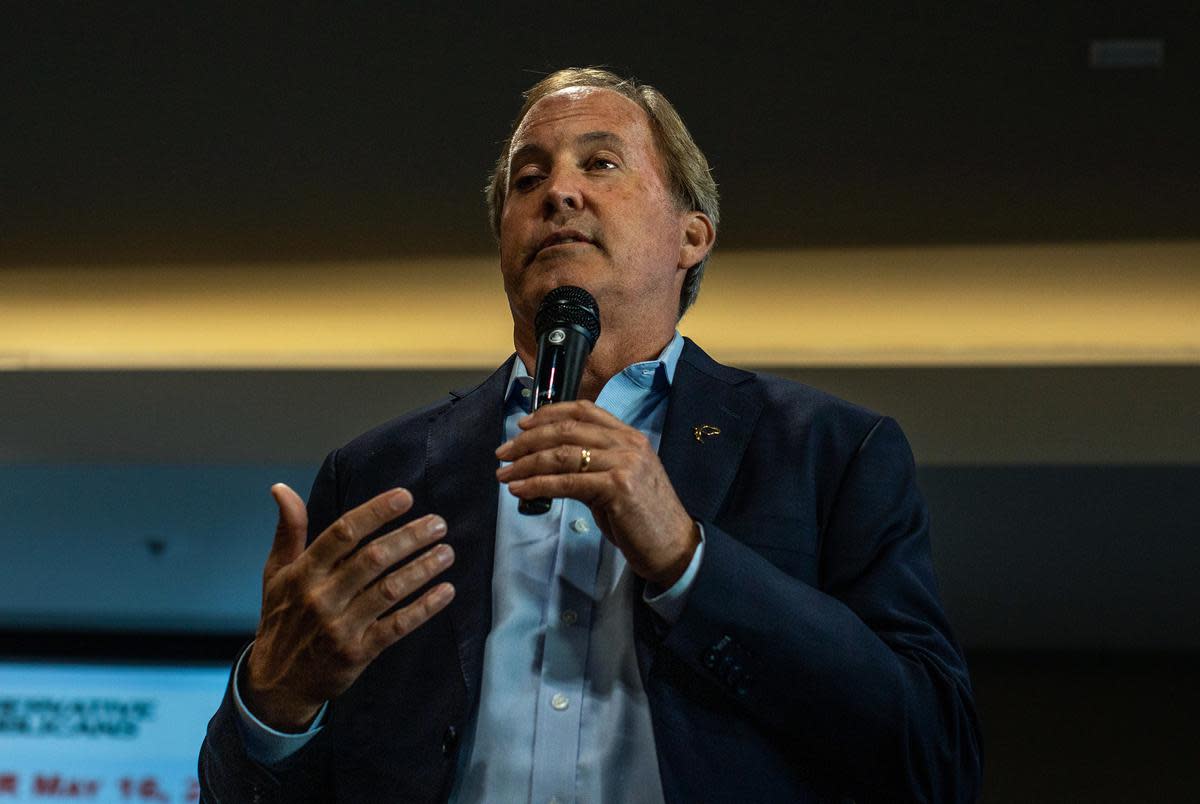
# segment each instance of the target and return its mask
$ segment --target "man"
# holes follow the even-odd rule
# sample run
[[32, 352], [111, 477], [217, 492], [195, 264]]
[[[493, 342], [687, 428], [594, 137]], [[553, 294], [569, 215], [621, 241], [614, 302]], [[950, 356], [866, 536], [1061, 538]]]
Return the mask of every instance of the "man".
[[[704, 801], [973, 800], [979, 787], [980, 747], [966, 667], [940, 608], [930, 559], [926, 510], [914, 485], [911, 452], [895, 423], [804, 386], [719, 365], [674, 330], [692, 300], [717, 231], [717, 197], [706, 161], [663, 95], [601, 70], [561, 70], [532, 88], [494, 172], [489, 195], [517, 354], [479, 387], [384, 425], [328, 456], [307, 506], [286, 486], [273, 488], [281, 518], [264, 573], [263, 611], [255, 641], [239, 662], [200, 755], [206, 801]], [[555, 404], [525, 416], [527, 378], [535, 359], [533, 316], [545, 293], [564, 284], [586, 287], [598, 301], [604, 329], [587, 364], [578, 402]], [[556, 497], [549, 515], [518, 515], [517, 498]]]

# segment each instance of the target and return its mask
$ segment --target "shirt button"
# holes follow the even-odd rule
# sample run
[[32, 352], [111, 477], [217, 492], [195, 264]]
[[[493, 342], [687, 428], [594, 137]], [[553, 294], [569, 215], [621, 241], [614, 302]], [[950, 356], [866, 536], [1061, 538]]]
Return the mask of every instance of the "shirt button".
[[579, 533], [585, 533], [589, 531], [590, 527], [586, 519], [582, 518], [577, 518], [572, 523], [572, 528]]
[[569, 705], [569, 700], [565, 694], [557, 693], [551, 698], [551, 704], [552, 708], [558, 711], [563, 711], [567, 709]]
[[527, 398], [531, 396], [532, 391], [528, 388], [523, 388], [520, 393], [522, 397]]
[[574, 610], [566, 609], [561, 614], [561, 619], [564, 624], [569, 626], [575, 624], [578, 618], [577, 614]]

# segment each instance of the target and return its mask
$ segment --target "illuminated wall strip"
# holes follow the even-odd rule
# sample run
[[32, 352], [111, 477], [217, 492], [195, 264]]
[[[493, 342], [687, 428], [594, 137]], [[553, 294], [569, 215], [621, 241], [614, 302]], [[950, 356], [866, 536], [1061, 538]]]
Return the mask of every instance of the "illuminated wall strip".
[[[717, 252], [699, 303], [680, 328], [722, 360], [759, 366], [1129, 363], [1200, 363], [1200, 241]], [[14, 267], [0, 268], [0, 368], [380, 367], [487, 367], [511, 351], [511, 323], [493, 257], [462, 257], [343, 263]]]

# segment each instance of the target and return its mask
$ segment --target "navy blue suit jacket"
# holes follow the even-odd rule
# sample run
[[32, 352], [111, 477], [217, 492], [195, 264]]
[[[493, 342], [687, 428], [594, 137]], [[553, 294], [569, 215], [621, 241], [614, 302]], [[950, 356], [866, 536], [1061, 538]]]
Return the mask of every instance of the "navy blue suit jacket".
[[[979, 795], [981, 745], [966, 666], [941, 608], [931, 561], [927, 510], [915, 485], [912, 452], [895, 422], [797, 383], [719, 365], [688, 340], [676, 370], [659, 454], [686, 510], [705, 527], [706, 551], [681, 618], [669, 627], [639, 602], [632, 625], [651, 714], [666, 801], [972, 801]], [[199, 764], [205, 801], [436, 801], [448, 795], [455, 769], [457, 741], [479, 694], [484, 644], [490, 627], [491, 581], [498, 491], [493, 450], [501, 439], [502, 401], [511, 364], [504, 365], [480, 386], [370, 431], [327, 457], [309, 498], [310, 539], [341, 513], [396, 485], [410, 488], [417, 503], [406, 519], [434, 511], [445, 517], [457, 560], [446, 576], [459, 591], [449, 609], [381, 655], [329, 710], [325, 731], [279, 768], [265, 769], [246, 759], [228, 695], [211, 722]], [[708, 424], [721, 432], [698, 441], [694, 430]]]

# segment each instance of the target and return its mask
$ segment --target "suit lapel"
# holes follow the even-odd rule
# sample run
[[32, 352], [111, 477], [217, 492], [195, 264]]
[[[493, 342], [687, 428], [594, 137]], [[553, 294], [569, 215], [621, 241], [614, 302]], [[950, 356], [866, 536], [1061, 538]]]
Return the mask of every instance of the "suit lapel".
[[[752, 391], [752, 373], [722, 365], [714, 361], [688, 338], [675, 371], [659, 452], [660, 458], [676, 492], [688, 513], [696, 520], [712, 521], [719, 512], [731, 485], [762, 408], [762, 402]], [[644, 684], [648, 677], [653, 657], [653, 649], [660, 641], [648, 607], [636, 604], [634, 621], [637, 653]], [[640, 600], [643, 585], [638, 582], [635, 593]], [[696, 428], [706, 428], [697, 439]]]
[[491, 589], [499, 486], [493, 476], [498, 464], [494, 451], [503, 437], [503, 400], [512, 363], [511, 359], [479, 386], [465, 393], [451, 392], [457, 400], [431, 423], [428, 434], [426, 476], [429, 480], [431, 508], [447, 520], [447, 541], [456, 552], [455, 564], [445, 573], [445, 580], [454, 584], [457, 593], [447, 612], [453, 626], [468, 703], [473, 706], [482, 673], [483, 651], [491, 620]]
[[[754, 374], [718, 364], [688, 339], [676, 369], [659, 454], [672, 483], [686, 510], [695, 519], [710, 520], [717, 514], [731, 484], [758, 417], [762, 402], [742, 387]], [[698, 440], [696, 428], [712, 428], [703, 430]]]

